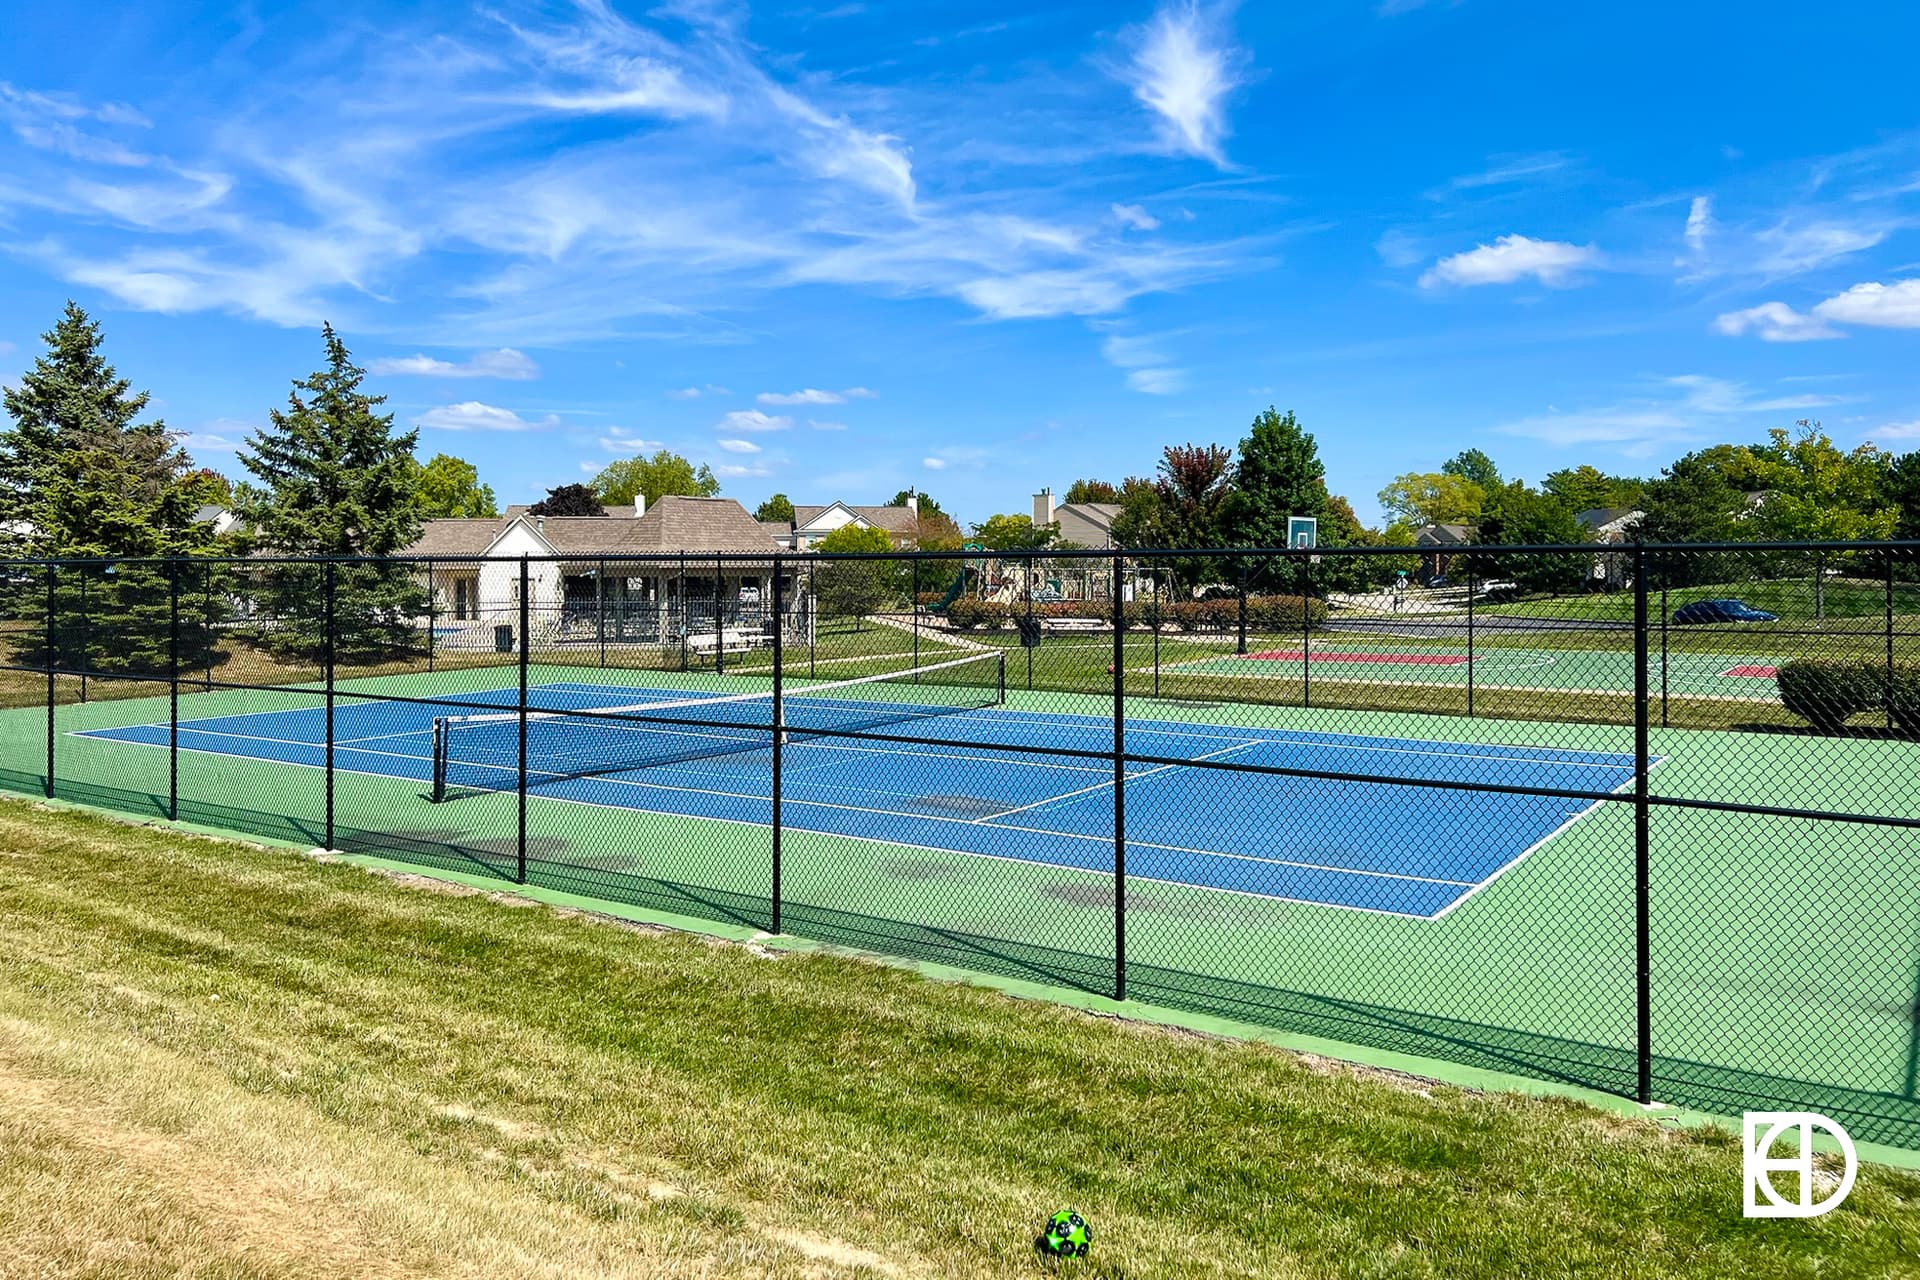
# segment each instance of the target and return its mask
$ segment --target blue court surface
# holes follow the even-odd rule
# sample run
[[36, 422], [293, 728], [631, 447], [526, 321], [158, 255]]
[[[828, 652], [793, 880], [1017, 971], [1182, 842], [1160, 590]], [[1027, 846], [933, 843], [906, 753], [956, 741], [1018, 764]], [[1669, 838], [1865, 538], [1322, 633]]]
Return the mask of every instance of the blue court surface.
[[[1129, 878], [1427, 920], [1442, 916], [1590, 811], [1595, 801], [1265, 775], [1138, 762], [1129, 766], [1124, 793]], [[889, 725], [881, 732], [968, 744], [957, 746], [796, 737], [783, 751], [783, 827], [1104, 876], [1112, 875], [1114, 786], [1110, 762], [995, 750], [995, 744], [1107, 752], [1114, 738], [1110, 718], [1020, 711], [996, 706]], [[1630, 754], [1131, 719], [1124, 730], [1127, 752], [1182, 761], [1214, 760], [1365, 775], [1609, 792], [1632, 781]], [[639, 733], [720, 737], [723, 754], [590, 777], [543, 776], [536, 744], [530, 779], [542, 800], [763, 825], [771, 823], [771, 750], [765, 736], [724, 740], [745, 730], [641, 727]], [[433, 758], [432, 705], [342, 699], [336, 709], [335, 769], [431, 784]], [[178, 745], [188, 751], [320, 768], [324, 763], [324, 711], [307, 707], [181, 721]], [[688, 698], [688, 691], [563, 683], [538, 686], [531, 701], [552, 709], [583, 710]], [[165, 723], [86, 731], [84, 737], [165, 747], [169, 728]], [[484, 785], [513, 790], [518, 766], [478, 765], [499, 775]], [[513, 705], [515, 690], [461, 695], [461, 701]], [[453, 798], [442, 807], [450, 818], [472, 799]], [[805, 703], [805, 689], [794, 689], [788, 704]]]

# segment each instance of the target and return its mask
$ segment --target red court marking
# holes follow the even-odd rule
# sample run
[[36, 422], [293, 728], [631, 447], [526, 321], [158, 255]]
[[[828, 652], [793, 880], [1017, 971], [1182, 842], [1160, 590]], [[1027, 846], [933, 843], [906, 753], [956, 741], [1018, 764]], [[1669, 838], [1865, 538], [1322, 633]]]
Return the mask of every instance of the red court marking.
[[1720, 674], [1724, 677], [1755, 678], [1775, 678], [1779, 669], [1775, 666], [1765, 665], [1741, 665], [1730, 668]]
[[[1367, 653], [1313, 652], [1308, 660], [1316, 662], [1371, 663], [1389, 664], [1451, 666], [1465, 664], [1466, 656], [1419, 653]], [[1238, 655], [1247, 659], [1269, 661], [1301, 661], [1301, 651], [1267, 651]]]

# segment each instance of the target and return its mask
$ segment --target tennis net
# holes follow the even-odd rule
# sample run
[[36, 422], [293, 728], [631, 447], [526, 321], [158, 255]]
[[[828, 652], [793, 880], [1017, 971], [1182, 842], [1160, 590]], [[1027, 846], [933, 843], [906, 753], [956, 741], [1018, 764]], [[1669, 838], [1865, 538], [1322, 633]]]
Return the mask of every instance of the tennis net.
[[[994, 651], [888, 673], [748, 693], [682, 698], [603, 708], [525, 712], [526, 770], [530, 785], [630, 771], [734, 753], [769, 749], [778, 740], [790, 743], [824, 731], [846, 733], [999, 705], [1005, 701], [1005, 657]], [[433, 731], [433, 799], [437, 802], [462, 793], [516, 790], [519, 784], [521, 711], [437, 717]]]

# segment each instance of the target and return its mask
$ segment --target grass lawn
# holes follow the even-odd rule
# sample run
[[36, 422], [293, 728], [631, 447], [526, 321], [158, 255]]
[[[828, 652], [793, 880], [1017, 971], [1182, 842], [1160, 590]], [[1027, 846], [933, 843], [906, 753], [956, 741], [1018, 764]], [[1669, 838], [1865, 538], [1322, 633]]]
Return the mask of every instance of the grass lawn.
[[[6, 800], [0, 816], [0, 1275], [227, 1276], [428, 1275], [1520, 1277], [1859, 1276], [1909, 1274], [1920, 1245], [1920, 1177], [1868, 1167], [1845, 1207], [1813, 1222], [1745, 1222], [1739, 1215], [1739, 1143], [1719, 1130], [1673, 1132], [1571, 1103], [1472, 1093], [1320, 1064], [1265, 1046], [1169, 1032], [937, 982], [883, 964], [640, 931], [476, 895], [423, 892], [362, 870]], [[1030, 1249], [1041, 1213], [1070, 1203], [1089, 1215], [1098, 1234], [1089, 1261], [1055, 1269]]]

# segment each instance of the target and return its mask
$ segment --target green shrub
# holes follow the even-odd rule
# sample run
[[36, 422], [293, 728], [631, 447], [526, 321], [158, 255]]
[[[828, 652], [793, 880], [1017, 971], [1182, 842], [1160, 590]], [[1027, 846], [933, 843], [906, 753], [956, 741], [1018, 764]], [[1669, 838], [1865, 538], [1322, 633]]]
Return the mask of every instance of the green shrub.
[[1895, 667], [1886, 683], [1886, 708], [1893, 725], [1903, 732], [1911, 735], [1920, 734], [1920, 668], [1909, 663]]
[[1794, 660], [1781, 666], [1776, 675], [1781, 701], [1788, 711], [1808, 721], [1818, 733], [1841, 733], [1847, 720], [1857, 713], [1882, 706], [1885, 700], [1885, 670], [1879, 663], [1830, 660]]

